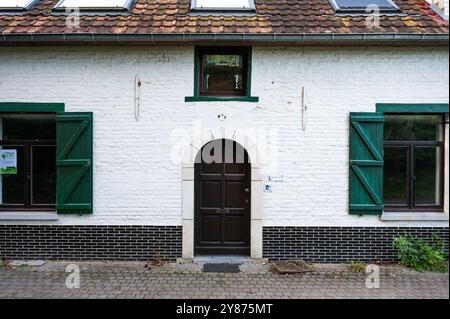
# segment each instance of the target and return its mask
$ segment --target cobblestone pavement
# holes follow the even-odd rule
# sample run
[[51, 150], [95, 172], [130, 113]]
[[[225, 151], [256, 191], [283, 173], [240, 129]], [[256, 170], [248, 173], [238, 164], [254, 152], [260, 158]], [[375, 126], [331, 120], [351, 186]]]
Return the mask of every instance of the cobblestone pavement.
[[[366, 289], [366, 275], [362, 273], [351, 273], [346, 265], [314, 265], [313, 271], [305, 274], [285, 275], [275, 274], [269, 271], [267, 265], [259, 264], [241, 264], [241, 272], [236, 274], [210, 273], [203, 273], [200, 264], [167, 264], [157, 267], [145, 268], [146, 263], [130, 262], [48, 262], [41, 266], [0, 267], [0, 298], [183, 298], [341, 298], [449, 298], [449, 274], [425, 272], [420, 273], [398, 266], [380, 266], [380, 289]], [[72, 263], [80, 266], [80, 289], [70, 289], [66, 288], [66, 279], [69, 274], [66, 270], [66, 266]]]

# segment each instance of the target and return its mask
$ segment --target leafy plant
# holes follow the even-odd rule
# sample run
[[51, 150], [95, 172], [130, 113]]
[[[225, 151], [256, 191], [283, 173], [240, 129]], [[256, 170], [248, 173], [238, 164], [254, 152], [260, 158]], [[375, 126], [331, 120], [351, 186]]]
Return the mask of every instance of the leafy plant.
[[349, 270], [353, 273], [364, 273], [365, 271], [365, 263], [360, 261], [352, 261], [348, 264]]
[[438, 238], [440, 237], [434, 235], [430, 244], [428, 244], [416, 238], [409, 236], [402, 236], [394, 239], [394, 246], [399, 252], [400, 263], [405, 266], [413, 268], [418, 271], [430, 270], [433, 271], [444, 272], [448, 271], [448, 263], [444, 251], [444, 243]]

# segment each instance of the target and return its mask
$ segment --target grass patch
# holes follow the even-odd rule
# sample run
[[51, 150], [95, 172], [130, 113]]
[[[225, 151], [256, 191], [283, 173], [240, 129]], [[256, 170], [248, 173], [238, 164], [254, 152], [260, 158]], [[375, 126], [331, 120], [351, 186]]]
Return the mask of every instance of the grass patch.
[[360, 261], [351, 261], [348, 265], [350, 272], [355, 273], [364, 273], [365, 271], [365, 263]]

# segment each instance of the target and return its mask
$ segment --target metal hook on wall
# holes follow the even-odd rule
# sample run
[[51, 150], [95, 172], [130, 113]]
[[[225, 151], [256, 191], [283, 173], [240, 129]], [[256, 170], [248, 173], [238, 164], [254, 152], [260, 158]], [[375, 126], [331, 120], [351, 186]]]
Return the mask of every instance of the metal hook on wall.
[[138, 121], [140, 116], [140, 111], [141, 93], [141, 89], [142, 83], [138, 75], [136, 75], [135, 80], [135, 117], [136, 121]]
[[307, 107], [305, 101], [305, 87], [302, 87], [301, 94], [301, 125], [302, 131], [304, 131], [306, 130], [305, 119], [306, 115], [306, 111]]

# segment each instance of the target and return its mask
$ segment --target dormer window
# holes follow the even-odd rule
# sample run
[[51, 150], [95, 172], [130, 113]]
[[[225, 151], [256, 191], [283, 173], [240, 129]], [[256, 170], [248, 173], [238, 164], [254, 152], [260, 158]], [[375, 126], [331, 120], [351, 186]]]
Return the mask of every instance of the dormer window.
[[255, 7], [254, 0], [191, 0], [191, 10], [194, 11], [254, 11]]
[[131, 7], [134, 0], [61, 0], [55, 5], [54, 10], [65, 10], [69, 8], [77, 8], [81, 11], [128, 11]]
[[391, 0], [330, 0], [337, 14], [338, 13], [372, 13], [374, 8], [378, 8], [380, 13], [391, 12], [399, 12], [399, 7]]
[[0, 11], [24, 11], [29, 9], [36, 1], [37, 0], [3, 0], [1, 1], [0, 2]]

